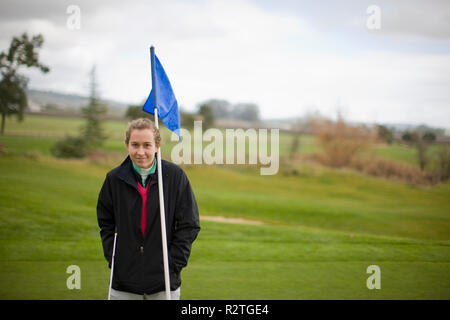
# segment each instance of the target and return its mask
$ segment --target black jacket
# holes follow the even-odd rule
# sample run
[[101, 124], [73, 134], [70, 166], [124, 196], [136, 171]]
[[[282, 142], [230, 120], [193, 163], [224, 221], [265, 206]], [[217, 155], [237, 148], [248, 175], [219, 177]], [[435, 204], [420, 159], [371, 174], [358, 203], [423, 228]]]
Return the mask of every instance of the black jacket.
[[[137, 182], [140, 178], [133, 168], [131, 160], [128, 156], [121, 165], [107, 173], [106, 177], [100, 192], [97, 205], [97, 217], [105, 257], [111, 266], [114, 234], [117, 229], [117, 236], [112, 287], [117, 290], [140, 294], [150, 294], [165, 290], [160, 217], [157, 169], [154, 174], [150, 175], [147, 181], [149, 185], [147, 200], [147, 225], [144, 239], [141, 232], [141, 220], [142, 200], [137, 187]], [[200, 229], [198, 208], [194, 195], [187, 177], [183, 170], [175, 164], [162, 160], [162, 166], [167, 237], [171, 290], [177, 289], [181, 284], [180, 271], [187, 265], [192, 243], [196, 238]]]

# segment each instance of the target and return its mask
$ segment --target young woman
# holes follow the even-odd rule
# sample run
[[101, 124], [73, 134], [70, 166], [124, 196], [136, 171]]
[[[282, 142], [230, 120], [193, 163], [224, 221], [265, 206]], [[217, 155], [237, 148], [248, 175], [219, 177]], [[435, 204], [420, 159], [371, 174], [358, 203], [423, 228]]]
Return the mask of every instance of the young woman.
[[[97, 215], [105, 258], [111, 268], [114, 234], [117, 233], [111, 294], [111, 299], [165, 299], [165, 289], [160, 215], [156, 157], [160, 144], [160, 135], [158, 130], [149, 119], [140, 118], [131, 122], [126, 132], [125, 144], [128, 150], [128, 156], [121, 165], [107, 173], [105, 180], [99, 194], [97, 206]], [[180, 272], [187, 264], [192, 245], [200, 229], [198, 208], [195, 197], [187, 177], [183, 170], [175, 164], [162, 160], [162, 168], [167, 239], [169, 262], [171, 293], [171, 299], [179, 299], [181, 281]]]

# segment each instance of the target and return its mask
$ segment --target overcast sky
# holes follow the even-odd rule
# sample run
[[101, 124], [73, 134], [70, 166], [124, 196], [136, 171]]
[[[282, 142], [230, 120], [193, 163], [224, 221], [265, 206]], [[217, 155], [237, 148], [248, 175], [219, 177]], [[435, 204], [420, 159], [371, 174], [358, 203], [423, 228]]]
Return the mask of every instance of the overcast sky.
[[[335, 119], [338, 110], [349, 121], [422, 124], [450, 128], [450, 1], [393, 1], [389, 1], [210, 0], [124, 1], [118, 0], [98, 1], [35, 1], [1, 0], [0, 5], [0, 51], [7, 50], [12, 37], [26, 31], [30, 34], [40, 33], [46, 38], [40, 57], [42, 62], [52, 69], [46, 76], [36, 71], [25, 71], [30, 78], [29, 88], [88, 95], [89, 70], [95, 63], [101, 97], [131, 104], [142, 104], [151, 90], [149, 46], [153, 44], [170, 80], [179, 104], [186, 110], [194, 111], [200, 102], [213, 98], [227, 100], [232, 103], [256, 103], [260, 108], [262, 118], [292, 118], [316, 111]], [[66, 12], [71, 4], [80, 8], [80, 29], [74, 29], [74, 12]], [[379, 11], [367, 10], [372, 5], [376, 5]]]

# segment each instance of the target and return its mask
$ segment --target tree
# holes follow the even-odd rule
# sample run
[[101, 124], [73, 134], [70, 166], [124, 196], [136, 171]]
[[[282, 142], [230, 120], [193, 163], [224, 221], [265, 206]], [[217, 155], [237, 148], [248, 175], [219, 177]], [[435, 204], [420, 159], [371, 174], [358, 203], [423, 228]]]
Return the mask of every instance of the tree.
[[404, 140], [408, 145], [416, 147], [417, 151], [418, 160], [421, 170], [424, 170], [428, 162], [427, 151], [429, 145], [433, 143], [436, 139], [436, 135], [432, 132], [428, 131], [422, 134], [416, 131], [412, 132], [406, 131], [402, 136], [402, 140]]
[[258, 121], [259, 119], [259, 108], [256, 104], [252, 103], [240, 103], [233, 106], [233, 111], [231, 115], [233, 119], [236, 119], [248, 121]]
[[199, 112], [198, 112], [203, 118], [203, 128], [207, 129], [208, 128], [212, 127], [214, 124], [215, 119], [212, 111], [212, 107], [209, 105], [204, 103], [199, 106]]
[[90, 87], [90, 94], [89, 103], [86, 107], [82, 108], [82, 112], [86, 118], [86, 124], [82, 130], [82, 136], [86, 143], [86, 147], [89, 149], [93, 149], [97, 147], [101, 146], [106, 138], [106, 136], [101, 125], [101, 116], [106, 113], [107, 109], [105, 105], [101, 104], [98, 98], [97, 90], [96, 73], [96, 69], [94, 65], [90, 73], [91, 80]]
[[292, 124], [291, 129], [293, 137], [292, 139], [289, 158], [294, 159], [300, 147], [300, 141], [304, 128], [304, 123], [301, 118], [300, 120], [299, 118]]
[[228, 101], [219, 99], [210, 99], [199, 104], [202, 105], [208, 105], [211, 109], [214, 118], [231, 118], [232, 113], [233, 109], [231, 104]]
[[63, 139], [56, 142], [50, 150], [54, 156], [64, 158], [82, 158], [91, 150], [101, 146], [107, 137], [104, 133], [101, 124], [101, 117], [107, 110], [106, 106], [100, 103], [97, 93], [97, 87], [95, 69], [95, 65], [90, 72], [91, 81], [90, 86], [90, 93], [89, 104], [85, 107], [81, 109], [86, 118], [86, 124], [81, 129], [81, 134], [78, 136], [67, 136]]
[[129, 105], [129, 107], [128, 107], [125, 115], [128, 119], [133, 120], [139, 118], [151, 118], [151, 114], [148, 113], [142, 110], [143, 106], [141, 105]]
[[6, 117], [15, 114], [20, 122], [23, 120], [23, 113], [28, 104], [27, 96], [25, 91], [28, 84], [28, 78], [18, 73], [19, 69], [23, 67], [29, 68], [34, 67], [39, 68], [41, 72], [46, 73], [51, 69], [40, 63], [38, 57], [38, 50], [42, 45], [44, 41], [43, 36], [39, 34], [34, 36], [30, 39], [27, 33], [23, 33], [21, 37], [13, 37], [8, 52], [0, 52], [0, 70], [2, 78], [0, 82], [0, 111], [2, 115], [1, 134], [4, 135], [5, 121]]
[[430, 143], [434, 142], [436, 139], [436, 134], [434, 132], [428, 131], [424, 133], [422, 139], [427, 142]]
[[181, 109], [180, 110], [180, 124], [183, 128], [188, 129], [193, 129], [195, 119], [196, 119], [194, 114], [187, 112]]
[[377, 125], [377, 127], [378, 137], [385, 141], [386, 143], [391, 144], [392, 144], [393, 140], [393, 131], [387, 127], [383, 125]]
[[406, 142], [407, 144], [411, 144], [415, 143], [418, 139], [418, 136], [416, 132], [414, 132], [406, 131], [402, 136], [402, 140]]

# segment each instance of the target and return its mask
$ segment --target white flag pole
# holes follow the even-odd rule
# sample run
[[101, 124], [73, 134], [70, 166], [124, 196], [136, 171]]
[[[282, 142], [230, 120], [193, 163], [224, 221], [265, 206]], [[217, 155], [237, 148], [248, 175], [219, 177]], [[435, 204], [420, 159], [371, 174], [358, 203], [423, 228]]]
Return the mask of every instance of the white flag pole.
[[[162, 242], [163, 256], [164, 272], [165, 286], [166, 300], [171, 300], [170, 291], [170, 279], [169, 274], [168, 253], [167, 242], [166, 227], [165, 212], [164, 201], [163, 188], [162, 175], [161, 156], [160, 147], [157, 152], [157, 162], [158, 180], [159, 198], [160, 210], [161, 230]], [[154, 48], [152, 45], [150, 48], [151, 60], [151, 67], [153, 96], [154, 114], [155, 124], [157, 129], [159, 130], [158, 112], [157, 105], [156, 73], [155, 62]]]

